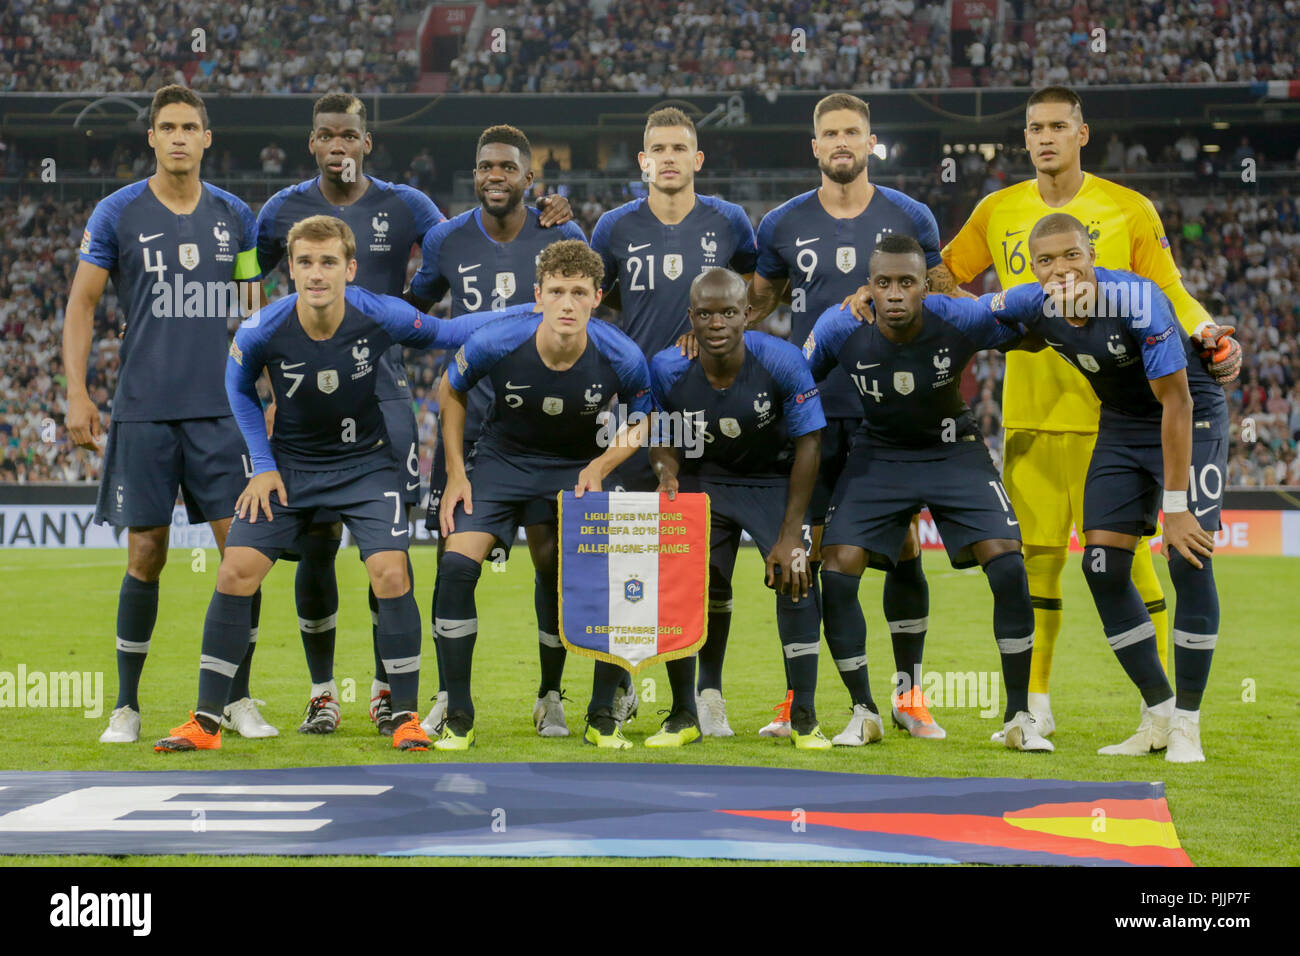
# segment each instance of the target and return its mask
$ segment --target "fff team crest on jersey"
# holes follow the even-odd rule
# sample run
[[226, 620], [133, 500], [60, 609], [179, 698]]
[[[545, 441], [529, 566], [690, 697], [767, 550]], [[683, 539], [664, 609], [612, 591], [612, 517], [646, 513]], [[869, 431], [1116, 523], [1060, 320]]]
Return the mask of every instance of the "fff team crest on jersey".
[[856, 265], [856, 249], [852, 246], [842, 246], [837, 249], [836, 256], [836, 264], [838, 269], [843, 273], [850, 274]]
[[324, 394], [330, 394], [338, 389], [339, 379], [337, 370], [330, 369], [318, 371], [317, 378], [317, 385], [319, 390]]
[[664, 275], [670, 280], [675, 280], [683, 274], [683, 258], [681, 254], [672, 253], [663, 255], [663, 267]]
[[708, 267], [716, 265], [716, 257], [718, 245], [716, 239], [716, 233], [712, 231], [708, 231], [701, 238], [700, 246], [704, 256], [704, 266]]
[[379, 212], [372, 218], [371, 225], [373, 232], [369, 248], [371, 252], [386, 252], [391, 251], [391, 243], [388, 236], [390, 225], [387, 212]]
[[182, 266], [187, 270], [191, 271], [199, 265], [200, 259], [200, 253], [197, 243], [185, 243], [178, 246], [178, 258]]
[[905, 371], [895, 371], [893, 379], [893, 383], [896, 391], [901, 395], [905, 396], [912, 393], [915, 387], [914, 377], [911, 372]]

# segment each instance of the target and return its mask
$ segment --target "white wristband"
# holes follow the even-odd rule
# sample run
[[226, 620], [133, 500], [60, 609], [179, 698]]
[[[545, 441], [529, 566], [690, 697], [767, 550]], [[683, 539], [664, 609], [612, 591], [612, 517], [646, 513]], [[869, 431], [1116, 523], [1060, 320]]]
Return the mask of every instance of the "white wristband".
[[1187, 491], [1163, 491], [1163, 511], [1167, 514], [1182, 512], [1188, 511], [1187, 495]]

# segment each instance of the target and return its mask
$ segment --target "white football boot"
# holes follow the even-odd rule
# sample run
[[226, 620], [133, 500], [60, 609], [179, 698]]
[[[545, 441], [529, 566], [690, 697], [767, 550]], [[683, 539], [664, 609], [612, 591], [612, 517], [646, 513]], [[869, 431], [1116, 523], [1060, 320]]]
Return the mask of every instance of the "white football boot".
[[1010, 749], [1028, 752], [1051, 752], [1055, 749], [1053, 744], [1042, 735], [1035, 719], [1028, 711], [1020, 711], [1009, 721], [1005, 722], [1003, 744]]
[[1182, 763], [1191, 763], [1202, 762], [1206, 759], [1200, 742], [1199, 721], [1178, 712], [1171, 722], [1168, 734], [1168, 743], [1165, 758], [1167, 762]]
[[128, 705], [112, 710], [108, 727], [99, 737], [99, 741], [103, 743], [127, 743], [138, 742], [141, 723], [140, 714]]
[[249, 738], [268, 738], [278, 736], [278, 729], [268, 723], [259, 712], [258, 705], [264, 705], [265, 701], [245, 697], [231, 703], [224, 708], [221, 723], [222, 729], [232, 729], [242, 737]]
[[724, 701], [719, 690], [710, 688], [704, 690], [697, 695], [697, 708], [701, 730], [704, 736], [713, 737], [731, 737], [735, 735], [728, 722]]
[[1141, 718], [1137, 732], [1119, 744], [1105, 746], [1098, 749], [1098, 754], [1103, 755], [1142, 756], [1166, 749], [1168, 745], [1171, 720], [1169, 716], [1161, 716], [1150, 709], [1144, 703], [1141, 708]]
[[833, 746], [858, 746], [881, 741], [883, 737], [883, 723], [881, 717], [862, 704], [855, 704], [850, 721], [843, 731], [832, 739]]

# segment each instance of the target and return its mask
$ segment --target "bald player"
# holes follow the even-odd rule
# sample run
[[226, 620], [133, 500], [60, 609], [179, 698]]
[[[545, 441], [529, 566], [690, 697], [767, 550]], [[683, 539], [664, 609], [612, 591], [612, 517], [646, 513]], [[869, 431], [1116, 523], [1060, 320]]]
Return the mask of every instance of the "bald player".
[[[1154, 281], [1170, 302], [1181, 327], [1206, 350], [1220, 349], [1210, 371], [1221, 385], [1235, 378], [1242, 356], [1229, 327], [1219, 327], [1183, 286], [1157, 211], [1145, 196], [1082, 170], [1080, 152], [1090, 139], [1079, 98], [1071, 89], [1055, 86], [1036, 91], [1027, 102], [1024, 137], [1037, 177], [989, 194], [978, 205], [964, 226], [941, 253], [955, 280], [965, 284], [993, 265], [1004, 289], [1035, 281], [1028, 248], [1028, 233], [1040, 218], [1056, 211], [1071, 214], [1085, 225], [1100, 267], [1130, 271]], [[1053, 351], [1007, 353], [1003, 393], [1004, 483], [1020, 521], [1035, 618], [1035, 642], [1028, 704], [1046, 737], [1055, 732], [1048, 683], [1055, 642], [1061, 627], [1062, 595], [1060, 579], [1067, 561], [1072, 524], [1082, 532], [1084, 484], [1097, 437], [1100, 403], [1080, 372]], [[1164, 594], [1153, 567], [1148, 537], [1136, 545], [1132, 578], [1155, 625], [1161, 664], [1167, 669], [1168, 616]]]

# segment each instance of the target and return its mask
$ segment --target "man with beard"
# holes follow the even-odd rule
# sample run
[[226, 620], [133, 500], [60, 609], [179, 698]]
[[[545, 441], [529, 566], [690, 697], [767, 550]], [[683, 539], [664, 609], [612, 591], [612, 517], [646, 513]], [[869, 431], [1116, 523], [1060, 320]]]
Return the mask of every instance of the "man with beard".
[[[478, 206], [432, 228], [422, 242], [423, 262], [407, 293], [407, 299], [424, 310], [451, 291], [451, 315], [503, 310], [532, 302], [535, 261], [546, 246], [560, 239], [586, 240], [579, 225], [570, 221], [548, 229], [546, 213], [522, 203], [533, 182], [530, 143], [522, 131], [510, 125], [495, 125], [482, 132], [477, 145], [474, 173]], [[541, 524], [525, 528], [535, 569], [535, 590], [541, 678], [532, 719], [541, 737], [568, 736], [560, 685], [567, 654], [558, 635], [558, 568], [553, 526]], [[484, 376], [468, 394], [462, 458], [469, 462], [494, 397], [490, 377]], [[440, 436], [434, 459], [426, 527], [438, 535], [440, 499], [447, 482], [446, 451]], [[447, 696], [440, 665], [438, 695], [424, 723], [426, 731], [433, 735], [446, 714]], [[445, 539], [439, 536], [438, 559], [445, 553]], [[511, 542], [505, 540], [501, 546], [508, 552]], [[433, 600], [436, 607], [437, 582]]]
[[[751, 327], [764, 320], [790, 286], [793, 317], [790, 339], [803, 344], [819, 315], [867, 282], [869, 252], [888, 233], [916, 238], [924, 251], [929, 291], [950, 292], [957, 288], [940, 257], [937, 221], [927, 206], [900, 192], [871, 184], [866, 163], [876, 144], [867, 103], [850, 94], [832, 94], [815, 105], [812, 149], [823, 177], [820, 188], [801, 194], [768, 213], [758, 227], [759, 258], [751, 289]], [[930, 715], [919, 687], [919, 668], [928, 621], [929, 589], [921, 567], [919, 543], [914, 524], [897, 564], [886, 575], [883, 604], [893, 643], [897, 686], [893, 703], [893, 721], [916, 737], [936, 739], [945, 735]], [[847, 375], [836, 367], [819, 386], [827, 422], [822, 441], [821, 462], [810, 508], [813, 547], [812, 578], [818, 581], [820, 539], [831, 494], [847, 458], [851, 439], [862, 417], [860, 403]], [[853, 672], [865, 663], [865, 647], [831, 648], [847, 687], [853, 687]], [[789, 736], [790, 691], [775, 720], [760, 731], [762, 736]], [[834, 742], [854, 746], [865, 743], [863, 724], [855, 720]], [[710, 644], [727, 623], [710, 615]], [[820, 591], [814, 583], [813, 599], [820, 603]]]

